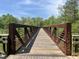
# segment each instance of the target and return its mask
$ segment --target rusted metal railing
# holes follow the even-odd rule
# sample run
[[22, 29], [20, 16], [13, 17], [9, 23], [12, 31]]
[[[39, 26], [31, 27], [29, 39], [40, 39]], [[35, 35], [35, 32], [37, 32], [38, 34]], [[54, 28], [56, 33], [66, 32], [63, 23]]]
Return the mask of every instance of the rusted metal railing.
[[[44, 27], [44, 29], [52, 39], [63, 52], [67, 55], [71, 55], [72, 51], [71, 49], [72, 45], [72, 44], [71, 40], [72, 42], [71, 37], [72, 39], [71, 30], [71, 23], [65, 23], [67, 24], [63, 24], [51, 25], [47, 27]], [[60, 33], [59, 33], [58, 37], [57, 35], [58, 31], [57, 33], [58, 28], [62, 28], [64, 30]]]
[[[23, 45], [27, 43], [28, 44], [30, 40], [37, 31], [38, 33], [39, 27], [33, 26], [24, 25], [11, 23], [10, 25], [9, 23], [9, 33], [8, 42], [7, 47], [8, 45], [7, 49], [8, 47], [7, 53], [8, 51], [8, 55], [10, 54], [14, 54], [18, 51], [16, 50], [18, 49]], [[18, 28], [23, 28], [24, 30], [24, 37], [22, 39], [18, 31], [16, 29]], [[16, 40], [18, 40], [19, 40], [21, 44], [20, 47], [16, 49], [16, 42], [17, 44]], [[17, 39], [16, 38], [17, 36]]]

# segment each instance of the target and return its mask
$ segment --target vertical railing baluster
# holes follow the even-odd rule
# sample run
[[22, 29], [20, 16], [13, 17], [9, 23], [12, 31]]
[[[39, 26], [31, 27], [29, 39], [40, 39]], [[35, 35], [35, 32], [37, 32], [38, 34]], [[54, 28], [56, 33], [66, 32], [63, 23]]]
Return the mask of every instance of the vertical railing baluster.
[[28, 38], [29, 40], [28, 36], [27, 32], [28, 33], [27, 31], [27, 27], [24, 27], [24, 39], [26, 39], [26, 44], [28, 44], [28, 40], [29, 42]]

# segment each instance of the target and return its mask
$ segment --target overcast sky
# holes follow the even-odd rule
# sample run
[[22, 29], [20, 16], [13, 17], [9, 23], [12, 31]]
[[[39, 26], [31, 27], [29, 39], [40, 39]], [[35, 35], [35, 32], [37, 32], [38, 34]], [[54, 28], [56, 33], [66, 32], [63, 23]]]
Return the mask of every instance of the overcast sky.
[[64, 4], [65, 2], [65, 0], [0, 0], [0, 15], [2, 15], [8, 13], [12, 14], [13, 15], [18, 17], [25, 16], [35, 17], [39, 16], [45, 18], [46, 18], [53, 15], [54, 16], [60, 15], [58, 13], [58, 6], [60, 6]]

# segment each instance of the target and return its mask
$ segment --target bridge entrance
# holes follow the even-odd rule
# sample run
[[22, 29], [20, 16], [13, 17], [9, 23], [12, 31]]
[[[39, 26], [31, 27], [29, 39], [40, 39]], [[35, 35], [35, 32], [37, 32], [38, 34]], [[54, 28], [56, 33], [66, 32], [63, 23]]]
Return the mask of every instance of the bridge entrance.
[[[9, 25], [9, 34], [7, 40], [7, 51], [5, 50], [6, 54], [9, 56], [8, 59], [12, 59], [10, 58], [16, 59], [18, 58], [19, 59], [23, 57], [23, 58], [24, 59], [24, 57], [30, 59], [28, 58], [32, 58], [33, 57], [34, 59], [37, 58], [35, 59], [40, 58], [49, 58], [47, 59], [52, 58], [50, 59], [55, 58], [62, 58], [60, 57], [65, 58], [72, 58], [74, 57], [70, 56], [72, 53], [72, 40], [71, 36], [72, 38], [71, 33], [71, 24], [69, 23], [64, 24], [52, 25], [46, 27], [40, 28], [42, 27], [31, 26], [16, 24], [13, 23]], [[18, 29], [20, 28], [23, 30]], [[3, 47], [5, 48], [5, 46]]]

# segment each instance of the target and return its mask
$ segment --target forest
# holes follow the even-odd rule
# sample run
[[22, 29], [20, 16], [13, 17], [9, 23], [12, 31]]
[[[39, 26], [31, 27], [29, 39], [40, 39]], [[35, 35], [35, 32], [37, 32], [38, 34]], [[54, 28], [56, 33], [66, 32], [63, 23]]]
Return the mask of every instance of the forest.
[[9, 14], [5, 14], [1, 16], [0, 17], [0, 34], [7, 33], [9, 32], [7, 32], [8, 28], [8, 24], [10, 23], [14, 23], [27, 25], [38, 26], [42, 26], [40, 27], [47, 26], [53, 24], [59, 24], [68, 23], [72, 23], [72, 33], [79, 33], [79, 24], [78, 26], [79, 22], [79, 4], [78, 6], [79, 2], [78, 4], [79, 1], [77, 0], [67, 0], [65, 4], [63, 6], [59, 6], [58, 8], [59, 12], [60, 15], [56, 17], [57, 16], [51, 16], [46, 19], [43, 18], [38, 16], [39, 17], [26, 17], [28, 16], [24, 17], [21, 17], [19, 18], [12, 15], [8, 13]]

